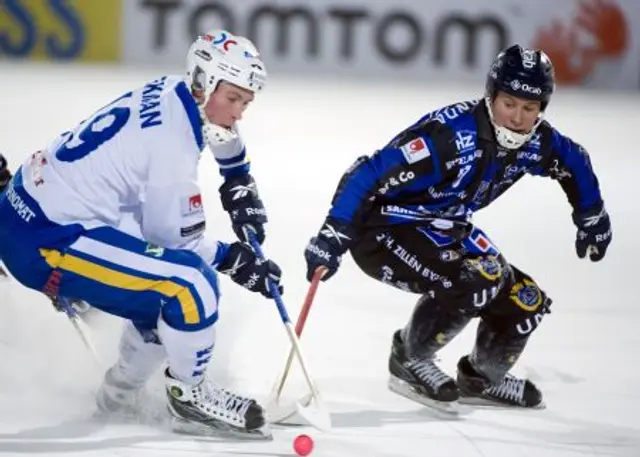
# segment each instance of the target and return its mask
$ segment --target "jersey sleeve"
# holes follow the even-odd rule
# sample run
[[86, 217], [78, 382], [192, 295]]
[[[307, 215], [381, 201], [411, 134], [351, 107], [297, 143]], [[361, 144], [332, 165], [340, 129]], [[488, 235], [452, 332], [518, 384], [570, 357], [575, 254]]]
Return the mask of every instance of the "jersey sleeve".
[[399, 139], [370, 156], [360, 157], [343, 175], [333, 198], [329, 216], [348, 224], [357, 225], [376, 200], [399, 195], [405, 192], [410, 192], [420, 188], [424, 189], [437, 183], [440, 178], [437, 156], [433, 152], [433, 144], [428, 136], [417, 134], [413, 134]]
[[232, 128], [237, 136], [231, 141], [221, 145], [217, 145], [209, 146], [218, 165], [220, 173], [225, 179], [240, 175], [249, 173], [250, 169], [250, 159], [247, 154], [246, 147], [237, 127]]
[[531, 174], [549, 177], [558, 181], [566, 195], [571, 206], [577, 212], [583, 212], [602, 205], [602, 198], [597, 177], [593, 169], [589, 155], [583, 147], [554, 129], [552, 133], [550, 157], [540, 169]]

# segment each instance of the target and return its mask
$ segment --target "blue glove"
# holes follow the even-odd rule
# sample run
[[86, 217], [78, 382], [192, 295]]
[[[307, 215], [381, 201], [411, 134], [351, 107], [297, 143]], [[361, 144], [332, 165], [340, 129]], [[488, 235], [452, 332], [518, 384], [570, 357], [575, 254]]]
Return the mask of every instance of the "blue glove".
[[573, 220], [578, 230], [575, 244], [578, 257], [583, 258], [588, 254], [591, 261], [600, 261], [605, 255], [612, 238], [612, 230], [609, 216], [603, 206], [598, 207], [581, 214], [573, 213]]
[[217, 270], [222, 273], [230, 276], [233, 281], [249, 290], [253, 292], [258, 292], [268, 298], [274, 298], [269, 284], [269, 280], [273, 281], [282, 295], [284, 288], [280, 285], [281, 275], [281, 270], [277, 264], [270, 260], [260, 260], [250, 246], [244, 243], [236, 242], [229, 245], [225, 259], [218, 264]]
[[354, 232], [352, 228], [346, 224], [337, 221], [328, 217], [317, 235], [310, 240], [305, 251], [305, 259], [307, 263], [307, 280], [311, 281], [316, 270], [320, 267], [325, 267], [327, 270], [321, 281], [325, 281], [335, 274], [341, 263], [341, 257], [349, 248], [353, 244], [354, 238]]
[[83, 315], [87, 313], [92, 309], [91, 305], [85, 301], [81, 299], [64, 297], [58, 296], [48, 296], [57, 312], [63, 312], [69, 314], [71, 318], [74, 315]]
[[225, 181], [223, 185], [219, 188], [223, 208], [228, 212], [231, 219], [233, 230], [240, 241], [249, 243], [249, 230], [253, 231], [256, 239], [261, 245], [264, 241], [265, 237], [265, 232], [264, 225], [267, 221], [266, 211], [262, 202], [259, 196], [256, 184], [251, 175], [247, 174], [231, 178]]

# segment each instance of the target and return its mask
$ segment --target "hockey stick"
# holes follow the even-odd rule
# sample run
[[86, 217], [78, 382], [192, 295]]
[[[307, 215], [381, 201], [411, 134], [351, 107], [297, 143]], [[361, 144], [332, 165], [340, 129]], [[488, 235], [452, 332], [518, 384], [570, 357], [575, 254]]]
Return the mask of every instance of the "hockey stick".
[[90, 337], [88, 328], [68, 298], [64, 297], [58, 297], [56, 301], [57, 306], [66, 314], [84, 345], [91, 354], [95, 362], [98, 366], [102, 366], [101, 360], [95, 347]]
[[[93, 359], [98, 366], [102, 366], [101, 360], [95, 347], [89, 335], [89, 330], [86, 324], [82, 319], [77, 311], [72, 304], [70, 300], [64, 297], [57, 297], [54, 302], [54, 306], [65, 313], [84, 345], [91, 354]], [[0, 279], [9, 280], [9, 277], [0, 260]], [[85, 306], [89, 307], [84, 301]], [[48, 298], [53, 300], [51, 297]]]
[[[323, 403], [317, 388], [309, 373], [306, 361], [303, 355], [296, 332], [290, 319], [288, 313], [281, 296], [275, 283], [270, 280], [269, 284], [282, 321], [284, 325], [293, 348], [298, 359], [308, 386], [311, 392], [312, 399], [315, 400], [315, 411], [311, 406], [311, 402], [305, 405], [296, 402], [296, 410], [308, 423], [320, 430], [327, 431], [331, 429], [331, 421], [330, 416]], [[249, 240], [252, 247], [260, 260], [266, 260], [262, 250], [253, 233], [249, 231]]]
[[[279, 405], [279, 399], [288, 376], [295, 353], [293, 346], [289, 352], [283, 373], [277, 378], [272, 391], [268, 407], [272, 422], [289, 423], [296, 423], [292, 418], [296, 411], [295, 405], [283, 406]], [[320, 282], [328, 270], [324, 267], [320, 267], [315, 271], [301, 310], [296, 323], [295, 331], [298, 338], [300, 338], [303, 330]], [[303, 404], [308, 403], [312, 399], [308, 395], [300, 401]]]

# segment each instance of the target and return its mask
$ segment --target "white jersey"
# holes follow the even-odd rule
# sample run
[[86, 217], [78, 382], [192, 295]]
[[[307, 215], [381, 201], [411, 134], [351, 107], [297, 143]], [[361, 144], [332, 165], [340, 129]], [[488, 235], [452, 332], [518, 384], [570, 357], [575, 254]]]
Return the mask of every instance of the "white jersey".
[[[24, 188], [37, 201], [49, 220], [62, 225], [80, 224], [87, 229], [103, 226], [119, 227], [126, 226], [126, 233], [139, 233], [145, 241], [165, 247], [187, 249], [197, 252], [207, 262], [212, 262], [219, 244], [204, 235], [205, 219], [197, 176], [199, 157], [204, 147], [201, 123], [197, 107], [182, 77], [169, 76], [158, 79], [122, 96], [110, 104], [102, 108], [72, 131], [63, 134], [44, 150], [35, 154], [23, 164]], [[248, 167], [248, 160], [240, 136], [223, 146], [212, 147], [212, 151], [223, 172], [239, 167]]]

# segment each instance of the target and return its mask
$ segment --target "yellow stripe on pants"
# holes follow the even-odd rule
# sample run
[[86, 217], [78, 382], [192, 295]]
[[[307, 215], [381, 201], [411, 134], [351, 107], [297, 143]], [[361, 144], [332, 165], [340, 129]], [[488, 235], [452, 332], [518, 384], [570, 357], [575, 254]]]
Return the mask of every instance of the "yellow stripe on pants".
[[189, 289], [170, 280], [150, 280], [114, 270], [68, 254], [62, 255], [59, 251], [42, 249], [40, 253], [51, 268], [57, 268], [71, 272], [83, 277], [88, 278], [105, 285], [131, 291], [154, 291], [170, 298], [178, 298], [184, 317], [185, 323], [190, 324], [197, 324], [201, 321], [195, 300]]

